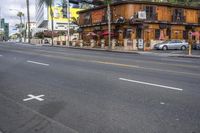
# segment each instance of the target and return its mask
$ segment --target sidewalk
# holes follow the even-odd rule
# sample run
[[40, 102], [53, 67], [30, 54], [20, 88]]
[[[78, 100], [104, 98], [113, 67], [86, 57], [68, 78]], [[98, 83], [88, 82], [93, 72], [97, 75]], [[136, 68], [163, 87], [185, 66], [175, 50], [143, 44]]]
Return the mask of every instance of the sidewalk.
[[[134, 54], [147, 55], [156, 56], [169, 57], [173, 57], [190, 58], [199, 58], [200, 60], [200, 50], [193, 50], [192, 55], [188, 55], [188, 51], [174, 50], [164, 51], [160, 50], [144, 51], [134, 51], [118, 50], [110, 50], [103, 48], [105, 49], [101, 48], [94, 48], [82, 47], [84, 48], [69, 46], [70, 47], [64, 46], [54, 45], [53, 47], [60, 47], [64, 48], [79, 49], [85, 50], [100, 51], [110, 52], [125, 53]], [[52, 47], [52, 46], [48, 44], [29, 44], [32, 45], [41, 46]], [[25, 44], [27, 44], [26, 42]]]
[[[180, 51], [181, 52], [183, 53], [172, 53], [174, 52], [167, 53], [164, 51], [158, 51], [160, 52], [152, 51], [134, 51], [118, 50], [111, 50], [99, 48], [87, 48], [73, 47], [71, 46], [66, 48], [79, 49], [86, 50], [101, 51], [113, 52], [122, 53], [136, 54], [145, 55], [159, 56], [166, 57], [175, 57], [190, 58], [199, 58], [200, 60], [200, 50], [195, 50], [198, 51], [192, 54], [193, 55], [188, 55], [186, 51], [182, 51], [184, 52]], [[63, 46], [54, 46], [57, 47], [63, 47]], [[64, 46], [64, 48], [65, 47], [67, 46]]]

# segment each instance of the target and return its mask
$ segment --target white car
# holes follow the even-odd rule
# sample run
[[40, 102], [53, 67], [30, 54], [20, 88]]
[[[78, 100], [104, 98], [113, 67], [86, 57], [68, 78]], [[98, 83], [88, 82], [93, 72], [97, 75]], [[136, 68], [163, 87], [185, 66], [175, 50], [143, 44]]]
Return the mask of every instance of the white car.
[[180, 40], [168, 40], [170, 41], [165, 41], [161, 43], [155, 44], [154, 47], [155, 49], [160, 50], [176, 50], [177, 49], [182, 50], [186, 50], [188, 47], [189, 46], [187, 42]]

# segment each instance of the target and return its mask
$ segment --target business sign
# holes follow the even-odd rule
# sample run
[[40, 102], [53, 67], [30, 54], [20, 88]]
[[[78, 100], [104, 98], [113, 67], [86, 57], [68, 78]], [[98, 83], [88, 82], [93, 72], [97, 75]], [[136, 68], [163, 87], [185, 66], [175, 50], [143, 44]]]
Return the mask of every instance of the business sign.
[[[52, 7], [54, 18], [53, 16], [54, 21], [63, 22], [67, 22], [68, 20], [68, 18], [63, 18], [63, 14], [62, 9], [64, 8], [60, 7]], [[69, 12], [70, 20], [71, 21], [73, 20], [71, 19], [72, 17], [76, 19], [80, 16], [76, 13], [82, 9], [78, 8], [70, 8], [70, 14]], [[50, 12], [50, 8], [49, 10], [49, 13], [48, 20], [51, 20]]]
[[146, 19], [146, 11], [139, 11], [138, 14], [138, 18], [141, 19]]
[[103, 10], [96, 10], [98, 11], [93, 11], [91, 14], [92, 19], [92, 23], [98, 23], [102, 22], [103, 18], [104, 14], [105, 16], [105, 11]]

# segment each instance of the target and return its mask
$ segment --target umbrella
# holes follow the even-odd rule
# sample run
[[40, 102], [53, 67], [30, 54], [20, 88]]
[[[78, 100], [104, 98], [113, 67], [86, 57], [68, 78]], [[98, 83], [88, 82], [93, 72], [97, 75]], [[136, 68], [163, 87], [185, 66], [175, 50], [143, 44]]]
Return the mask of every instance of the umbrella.
[[89, 36], [95, 36], [98, 35], [93, 32], [90, 32], [86, 35]]

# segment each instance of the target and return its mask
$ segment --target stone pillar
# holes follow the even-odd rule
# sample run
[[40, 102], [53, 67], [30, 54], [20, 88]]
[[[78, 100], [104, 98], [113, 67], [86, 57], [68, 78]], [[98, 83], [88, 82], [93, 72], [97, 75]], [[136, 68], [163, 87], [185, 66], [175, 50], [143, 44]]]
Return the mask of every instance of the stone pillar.
[[93, 48], [95, 45], [95, 41], [96, 40], [92, 39], [91, 38], [90, 43], [91, 48]]
[[127, 50], [128, 49], [127, 44], [128, 43], [128, 39], [124, 39], [124, 50]]
[[76, 40], [72, 40], [72, 46], [75, 47], [76, 45]]
[[112, 49], [115, 49], [116, 43], [116, 39], [112, 39]]
[[105, 39], [101, 39], [101, 48], [105, 48]]
[[135, 39], [133, 39], [133, 50], [138, 50], [137, 45], [137, 40]]
[[83, 40], [80, 40], [80, 46], [82, 49], [83, 45]]

